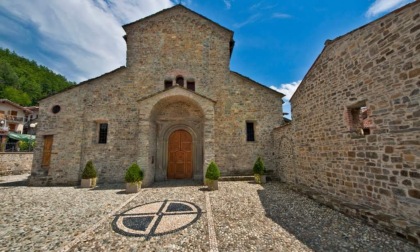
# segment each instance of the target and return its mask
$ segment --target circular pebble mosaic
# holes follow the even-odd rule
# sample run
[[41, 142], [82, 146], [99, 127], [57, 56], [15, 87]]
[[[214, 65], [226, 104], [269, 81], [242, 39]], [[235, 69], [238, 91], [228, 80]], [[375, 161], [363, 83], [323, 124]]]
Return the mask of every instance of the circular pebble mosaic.
[[125, 236], [146, 237], [147, 241], [151, 237], [164, 235], [176, 232], [181, 230], [196, 222], [200, 217], [202, 212], [200, 208], [191, 202], [181, 201], [164, 200], [137, 206], [126, 211], [116, 216], [112, 223], [113, 230], [118, 233]]

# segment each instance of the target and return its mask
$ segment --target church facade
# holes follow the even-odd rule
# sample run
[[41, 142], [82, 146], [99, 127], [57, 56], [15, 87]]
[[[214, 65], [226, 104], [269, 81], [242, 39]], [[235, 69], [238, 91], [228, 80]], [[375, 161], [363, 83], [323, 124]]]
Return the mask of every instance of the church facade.
[[30, 181], [31, 185], [78, 184], [86, 162], [92, 160], [98, 172], [98, 179], [102, 182], [122, 182], [126, 169], [136, 161], [145, 172], [144, 185], [149, 187], [153, 182], [171, 179], [186, 179], [203, 180], [206, 168], [212, 160], [219, 165], [222, 175], [237, 175], [252, 174], [252, 167], [258, 156], [262, 157], [268, 169], [274, 170], [274, 159], [272, 130], [283, 124], [282, 99], [283, 95], [229, 69], [230, 59], [234, 45], [233, 32], [182, 6], [178, 5], [122, 27], [126, 30], [127, 54], [127, 65], [40, 101], [40, 115], [36, 149], [34, 153], [33, 167]]

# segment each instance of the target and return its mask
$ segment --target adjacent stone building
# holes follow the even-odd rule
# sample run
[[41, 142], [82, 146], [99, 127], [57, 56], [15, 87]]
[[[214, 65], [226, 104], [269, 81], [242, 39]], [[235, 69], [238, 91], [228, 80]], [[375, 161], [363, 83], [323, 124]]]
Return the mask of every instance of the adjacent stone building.
[[234, 45], [233, 32], [182, 6], [178, 5], [122, 27], [126, 30], [127, 54], [127, 65], [40, 101], [37, 140], [30, 183], [34, 185], [70, 184], [75, 185], [79, 183], [82, 171], [87, 161], [92, 160], [98, 171], [100, 182], [122, 182], [126, 170], [132, 162], [137, 162], [145, 172], [144, 185], [148, 186], [154, 182], [170, 179], [191, 179], [202, 180], [206, 168], [213, 159], [218, 164], [223, 175], [252, 174], [252, 166], [259, 155], [264, 159], [268, 169], [274, 170], [274, 156], [272, 150], [272, 129], [283, 125], [282, 100], [283, 95], [229, 69], [230, 59]]
[[391, 231], [416, 243], [420, 241], [420, 1], [416, 1], [369, 24], [328, 42], [291, 99], [293, 119], [291, 124], [285, 125], [274, 130], [274, 142], [277, 155], [277, 175], [285, 182], [306, 187], [305, 191], [313, 197], [335, 208], [361, 217], [373, 224]]

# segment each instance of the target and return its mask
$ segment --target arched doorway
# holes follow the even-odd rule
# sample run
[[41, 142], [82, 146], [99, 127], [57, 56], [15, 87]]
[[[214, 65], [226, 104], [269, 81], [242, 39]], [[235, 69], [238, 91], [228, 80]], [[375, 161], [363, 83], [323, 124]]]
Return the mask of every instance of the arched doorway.
[[167, 179], [188, 179], [192, 178], [193, 174], [193, 154], [192, 156], [193, 144], [192, 137], [190, 133], [184, 130], [177, 130], [172, 132], [168, 140], [168, 158]]

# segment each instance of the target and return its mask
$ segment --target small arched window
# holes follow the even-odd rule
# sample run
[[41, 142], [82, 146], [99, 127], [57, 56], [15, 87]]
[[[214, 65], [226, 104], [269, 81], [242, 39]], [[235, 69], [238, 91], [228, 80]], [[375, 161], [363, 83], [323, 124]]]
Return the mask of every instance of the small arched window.
[[178, 86], [184, 87], [184, 78], [182, 76], [178, 76], [176, 79], [176, 84], [180, 85]]

